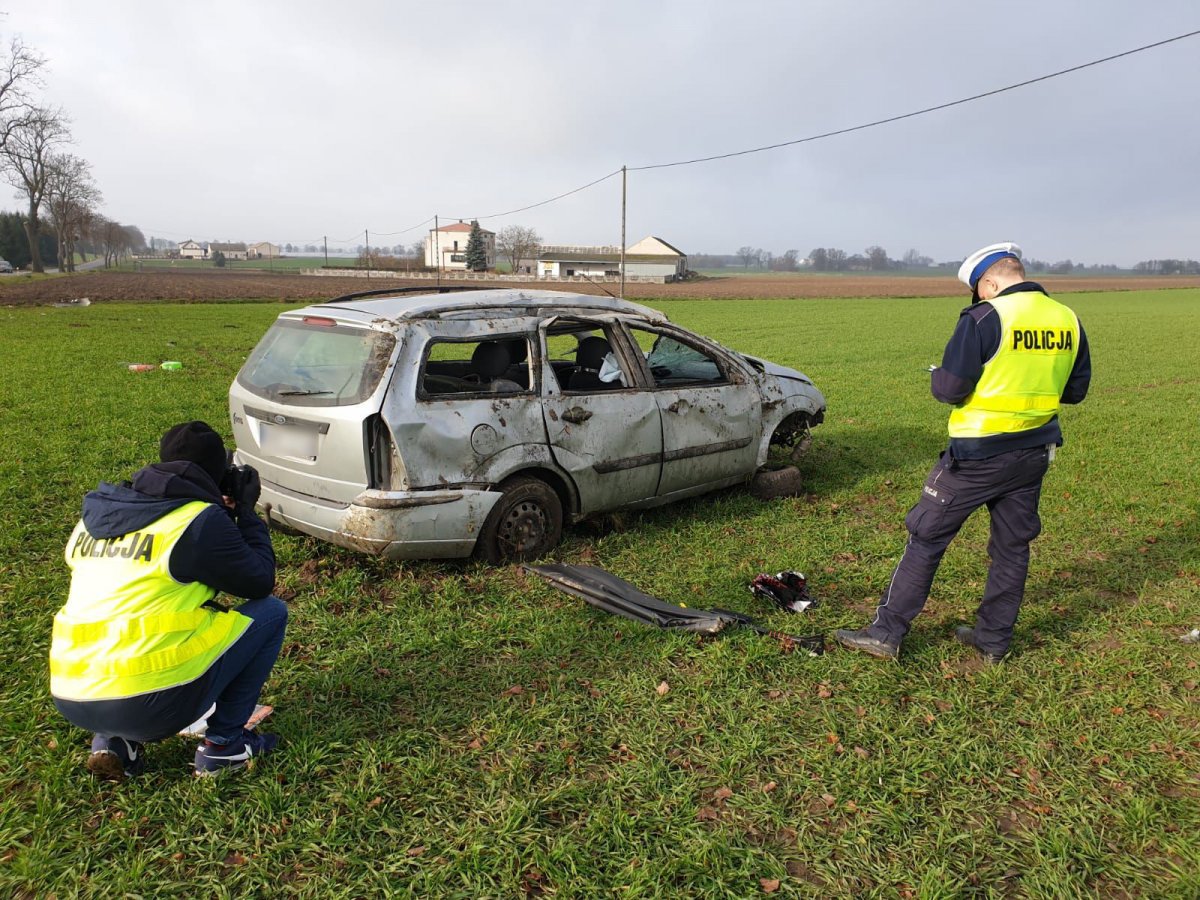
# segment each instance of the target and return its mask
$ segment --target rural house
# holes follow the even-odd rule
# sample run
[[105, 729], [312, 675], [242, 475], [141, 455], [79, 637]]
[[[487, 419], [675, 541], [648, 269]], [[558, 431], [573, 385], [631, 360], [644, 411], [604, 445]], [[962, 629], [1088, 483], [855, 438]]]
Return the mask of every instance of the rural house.
[[[620, 277], [621, 250], [616, 246], [590, 247], [544, 246], [538, 258], [538, 278], [564, 278], [580, 276], [591, 278]], [[683, 277], [687, 270], [687, 256], [660, 238], [649, 236], [627, 248], [625, 255], [625, 273], [627, 277], [671, 281]]]
[[281, 252], [279, 246], [267, 241], [262, 241], [249, 244], [247, 248], [247, 257], [253, 259], [267, 259], [278, 258]]
[[210, 254], [214, 254], [218, 252], [222, 253], [227, 260], [246, 260], [248, 252], [245, 242], [229, 243], [222, 243], [210, 242], [208, 250]]
[[178, 254], [181, 258], [188, 259], [203, 259], [207, 257], [207, 251], [199, 242], [189, 239], [178, 245]]
[[[425, 265], [432, 268], [439, 267], [439, 254], [441, 258], [440, 268], [444, 270], [466, 270], [466, 249], [472, 226], [460, 220], [455, 223], [442, 226], [435, 230], [431, 230], [426, 240], [425, 251]], [[481, 228], [487, 260], [487, 268], [494, 268], [496, 263], [496, 248], [495, 233]]]

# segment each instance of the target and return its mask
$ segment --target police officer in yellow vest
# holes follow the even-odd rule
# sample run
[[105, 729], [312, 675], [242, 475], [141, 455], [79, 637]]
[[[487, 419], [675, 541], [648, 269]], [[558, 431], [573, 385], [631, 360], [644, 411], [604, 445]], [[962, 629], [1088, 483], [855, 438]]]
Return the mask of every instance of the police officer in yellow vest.
[[975, 650], [985, 663], [997, 663], [1007, 654], [1025, 589], [1030, 543], [1042, 530], [1038, 510], [1042, 481], [1056, 448], [1064, 443], [1058, 419], [1059, 405], [1079, 403], [1086, 397], [1092, 371], [1086, 335], [1073, 310], [1049, 297], [1038, 283], [1027, 281], [1018, 245], [1004, 242], [977, 250], [962, 264], [957, 277], [972, 290], [972, 305], [963, 310], [939, 366], [930, 370], [933, 397], [953, 406], [949, 419], [949, 446], [934, 466], [905, 522], [910, 537], [871, 624], [859, 630], [837, 630], [836, 639], [847, 647], [885, 658], [895, 658], [912, 621], [923, 608], [943, 553], [971, 513], [985, 505], [990, 513], [990, 569], [974, 627], [958, 626], [955, 637]]
[[[68, 600], [54, 618], [50, 658], [50, 687], [57, 709], [72, 723], [94, 733], [88, 767], [93, 774], [116, 780], [141, 773], [145, 765], [143, 743], [165, 739], [202, 717], [213, 705], [204, 742], [196, 749], [194, 764], [198, 776], [240, 767], [275, 748], [277, 737], [244, 729], [281, 648], [287, 616], [286, 606], [273, 595], [275, 560], [268, 530], [253, 509], [260, 492], [257, 473], [245, 466], [232, 480], [222, 439], [209, 425], [198, 421], [176, 425], [160, 439], [160, 463], [146, 466], [121, 485], [102, 483], [84, 498], [81, 518], [68, 541], [65, 554], [72, 576]], [[250, 600], [229, 611], [213, 601], [220, 592]]]

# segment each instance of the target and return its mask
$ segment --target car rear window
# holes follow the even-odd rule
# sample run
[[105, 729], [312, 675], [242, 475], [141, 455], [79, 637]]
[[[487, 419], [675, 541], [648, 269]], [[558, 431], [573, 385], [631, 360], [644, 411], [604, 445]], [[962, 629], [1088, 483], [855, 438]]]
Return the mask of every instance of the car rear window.
[[395, 346], [394, 335], [369, 329], [336, 324], [332, 320], [309, 317], [309, 321], [290, 319], [278, 320], [254, 349], [239, 373], [238, 382], [252, 393], [276, 402], [304, 406], [342, 406], [363, 402], [377, 387]]

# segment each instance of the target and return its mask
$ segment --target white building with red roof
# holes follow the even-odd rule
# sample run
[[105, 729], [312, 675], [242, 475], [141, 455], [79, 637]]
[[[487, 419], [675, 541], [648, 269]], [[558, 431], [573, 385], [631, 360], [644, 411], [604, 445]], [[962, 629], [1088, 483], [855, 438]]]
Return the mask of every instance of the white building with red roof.
[[[466, 258], [466, 249], [473, 224], [460, 221], [441, 226], [435, 230], [431, 229], [426, 239], [425, 250], [425, 265], [434, 269], [440, 266], [444, 270], [463, 270], [467, 269]], [[481, 228], [488, 269], [494, 269], [496, 262], [496, 237], [494, 232]]]

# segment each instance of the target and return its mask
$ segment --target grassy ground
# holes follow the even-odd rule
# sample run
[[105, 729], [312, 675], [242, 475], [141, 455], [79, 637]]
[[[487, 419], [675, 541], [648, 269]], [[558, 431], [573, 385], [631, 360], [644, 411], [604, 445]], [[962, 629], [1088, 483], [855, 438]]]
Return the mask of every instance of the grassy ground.
[[[983, 670], [951, 638], [953, 624], [969, 619], [986, 575], [986, 516], [970, 521], [953, 547], [898, 665], [834, 650], [819, 660], [783, 655], [772, 641], [743, 633], [710, 640], [658, 632], [605, 616], [506, 567], [382, 563], [300, 538], [277, 537], [281, 586], [296, 592], [285, 650], [266, 691], [283, 748], [253, 772], [200, 782], [190, 776], [191, 745], [175, 739], [152, 748], [147, 776], [122, 786], [92, 783], [82, 769], [88, 737], [59, 719], [48, 698], [45, 664], [51, 617], [68, 585], [61, 551], [82, 494], [101, 479], [121, 479], [153, 455], [162, 429], [191, 417], [225, 428], [227, 385], [279, 306], [233, 305], [0, 310], [6, 348], [0, 426], [0, 895], [275, 896], [739, 896], [1102, 897], [1200, 895], [1199, 649], [1176, 638], [1200, 622], [1200, 494], [1197, 473], [1200, 290], [1071, 296], [1088, 329], [1097, 373], [1089, 400], [1062, 413], [1068, 443], [1047, 478], [1025, 609], [1011, 660]], [[732, 346], [803, 368], [829, 396], [829, 416], [804, 467], [811, 496], [765, 505], [736, 490], [605, 525], [570, 528], [559, 557], [601, 565], [666, 599], [754, 611], [782, 629], [827, 631], [864, 622], [903, 545], [902, 517], [943, 441], [945, 411], [930, 399], [921, 366], [936, 361], [959, 307], [958, 300], [661, 303], [671, 316]], [[755, 571], [804, 569], [823, 605], [803, 618], [768, 613], [743, 588]], [[128, 373], [121, 362], [181, 359], [183, 372]]]

